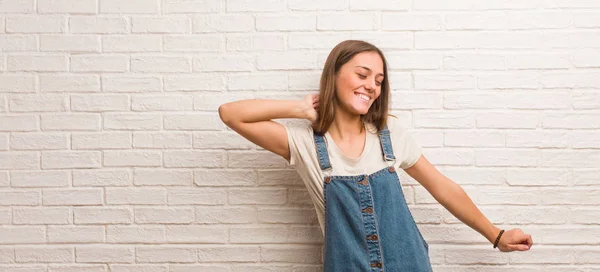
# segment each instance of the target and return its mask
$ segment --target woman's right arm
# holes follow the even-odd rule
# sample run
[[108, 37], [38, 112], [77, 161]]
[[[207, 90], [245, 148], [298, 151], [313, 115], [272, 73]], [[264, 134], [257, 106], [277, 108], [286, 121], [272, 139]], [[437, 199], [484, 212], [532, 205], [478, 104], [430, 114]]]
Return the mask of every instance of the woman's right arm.
[[222, 121], [229, 127], [245, 138], [263, 148], [281, 156], [289, 161], [290, 157], [287, 134], [283, 125], [270, 120], [281, 118], [302, 118], [315, 121], [317, 116], [315, 108], [318, 106], [318, 96], [309, 94], [302, 100], [279, 100], [253, 99], [236, 101], [224, 104], [219, 107], [219, 115]]

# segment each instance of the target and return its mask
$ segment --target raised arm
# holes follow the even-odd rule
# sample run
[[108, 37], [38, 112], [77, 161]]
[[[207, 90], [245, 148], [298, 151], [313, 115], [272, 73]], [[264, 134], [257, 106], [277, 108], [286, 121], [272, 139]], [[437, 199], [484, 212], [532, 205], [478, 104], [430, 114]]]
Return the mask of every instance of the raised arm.
[[301, 118], [308, 119], [312, 121], [316, 120], [317, 116], [315, 108], [318, 106], [318, 96], [313, 94], [309, 94], [302, 100], [279, 100], [253, 99], [236, 101], [224, 104], [219, 107], [219, 114], [222, 121], [229, 127], [245, 138], [263, 148], [281, 156], [289, 161], [290, 157], [287, 135], [284, 126], [271, 120], [273, 119], [284, 118]]

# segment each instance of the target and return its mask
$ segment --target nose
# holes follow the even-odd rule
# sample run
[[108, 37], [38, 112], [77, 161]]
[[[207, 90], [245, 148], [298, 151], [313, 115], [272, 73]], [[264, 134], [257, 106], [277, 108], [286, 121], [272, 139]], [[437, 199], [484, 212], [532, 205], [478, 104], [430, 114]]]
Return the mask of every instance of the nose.
[[370, 92], [371, 92], [375, 91], [376, 87], [375, 88], [375, 83], [370, 81], [368, 82], [364, 85], [366, 89]]

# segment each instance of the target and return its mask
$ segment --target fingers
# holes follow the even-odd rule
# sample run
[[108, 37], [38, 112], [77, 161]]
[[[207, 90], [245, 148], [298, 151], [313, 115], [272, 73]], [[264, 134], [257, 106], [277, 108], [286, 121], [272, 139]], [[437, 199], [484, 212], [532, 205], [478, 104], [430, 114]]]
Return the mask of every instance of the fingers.
[[526, 235], [528, 236], [527, 241], [528, 246], [530, 247], [534, 244], [533, 243], [531, 235]]
[[512, 251], [525, 251], [529, 250], [529, 246], [524, 244], [512, 244], [507, 247]]

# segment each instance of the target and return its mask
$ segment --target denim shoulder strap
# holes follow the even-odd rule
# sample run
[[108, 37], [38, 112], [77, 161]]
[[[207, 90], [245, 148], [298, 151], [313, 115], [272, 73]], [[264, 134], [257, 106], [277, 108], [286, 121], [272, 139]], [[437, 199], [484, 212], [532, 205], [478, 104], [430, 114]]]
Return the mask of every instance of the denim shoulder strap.
[[317, 151], [319, 162], [322, 171], [323, 170], [331, 169], [331, 166], [327, 149], [327, 145], [325, 137], [322, 135], [320, 135], [315, 132], [313, 132], [314, 136], [314, 140]]
[[383, 129], [379, 131], [379, 135], [382, 151], [384, 158], [386, 161], [390, 161], [395, 160], [395, 157], [393, 153], [392, 145], [390, 137], [390, 133], [388, 129], [387, 124]]

